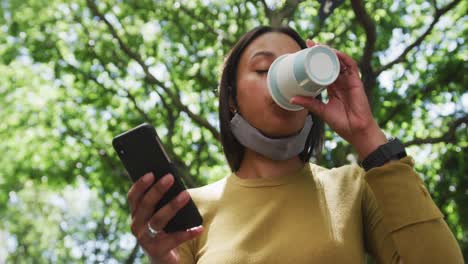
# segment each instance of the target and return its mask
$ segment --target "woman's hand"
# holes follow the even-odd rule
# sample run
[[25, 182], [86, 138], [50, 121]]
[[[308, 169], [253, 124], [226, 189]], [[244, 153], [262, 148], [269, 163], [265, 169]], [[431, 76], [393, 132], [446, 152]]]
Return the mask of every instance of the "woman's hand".
[[[174, 199], [159, 210], [154, 213], [154, 209], [156, 205], [174, 182], [173, 176], [169, 174], [160, 179], [156, 184], [152, 185], [154, 181], [154, 175], [151, 173], [147, 173], [132, 185], [128, 193], [128, 199], [130, 206], [132, 218], [131, 229], [132, 233], [137, 239], [139, 244], [150, 258], [152, 263], [171, 264], [175, 264], [179, 263], [179, 256], [177, 253], [176, 248], [184, 242], [194, 238], [203, 232], [203, 227], [197, 227], [186, 231], [182, 231], [168, 234], [162, 231], [166, 225], [180, 209], [184, 207], [190, 199], [190, 197], [187, 191], [183, 191]], [[153, 237], [150, 235], [149, 227], [159, 232]]]
[[[373, 118], [363, 84], [360, 79], [358, 66], [354, 60], [344, 53], [335, 50], [340, 62], [340, 73], [336, 81], [327, 88], [327, 91], [329, 100], [326, 104], [317, 99], [312, 97], [298, 96], [292, 98], [291, 103], [301, 105], [319, 117], [325, 122], [339, 135], [355, 147], [361, 160], [373, 151], [379, 146], [387, 142], [387, 139]], [[311, 47], [316, 44], [312, 41], [307, 39], [307, 46]]]

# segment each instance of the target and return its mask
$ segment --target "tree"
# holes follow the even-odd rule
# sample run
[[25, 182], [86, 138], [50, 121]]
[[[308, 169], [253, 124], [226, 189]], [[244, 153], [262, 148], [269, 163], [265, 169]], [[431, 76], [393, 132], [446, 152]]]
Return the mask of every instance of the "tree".
[[[465, 85], [467, 19], [465, 15], [467, 3], [460, 1], [352, 1], [327, 0], [241, 1], [235, 0], [213, 1], [119, 1], [7, 0], [2, 2], [0, 22], [0, 133], [3, 139], [0, 143], [0, 198], [1, 232], [7, 239], [0, 256], [11, 261], [40, 262], [89, 262], [102, 261], [131, 263], [145, 261], [130, 233], [126, 195], [130, 183], [111, 146], [111, 137], [143, 122], [154, 124], [169, 153], [190, 187], [203, 185], [226, 176], [228, 171], [219, 140], [217, 89], [223, 58], [238, 38], [245, 32], [258, 24], [291, 25], [306, 38], [330, 45], [351, 55], [359, 64], [368, 97], [380, 126], [389, 134], [401, 138], [417, 161], [417, 169], [468, 257], [467, 154], [468, 95]], [[327, 129], [325, 150], [315, 161], [326, 168], [356, 161], [356, 155], [350, 146]], [[82, 202], [92, 209], [78, 214], [69, 193], [81, 198], [81, 192], [89, 192], [89, 199]], [[71, 206], [62, 207], [50, 200], [60, 200]]]

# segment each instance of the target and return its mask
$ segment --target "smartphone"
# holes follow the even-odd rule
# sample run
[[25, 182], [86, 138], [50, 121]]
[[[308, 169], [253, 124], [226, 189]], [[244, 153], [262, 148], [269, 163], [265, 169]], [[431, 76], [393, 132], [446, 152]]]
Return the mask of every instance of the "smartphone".
[[[129, 175], [130, 179], [134, 182], [147, 173], [152, 172], [155, 177], [155, 183], [166, 174], [171, 173], [174, 177], [174, 183], [158, 203], [155, 208], [155, 212], [160, 209], [178, 195], [182, 190], [187, 190], [176, 168], [169, 158], [154, 127], [148, 123], [144, 123], [113, 138], [112, 144], [120, 159]], [[184, 231], [190, 228], [202, 225], [202, 218], [192, 199], [182, 208], [177, 213], [168, 223], [163, 230], [168, 233], [179, 231]]]

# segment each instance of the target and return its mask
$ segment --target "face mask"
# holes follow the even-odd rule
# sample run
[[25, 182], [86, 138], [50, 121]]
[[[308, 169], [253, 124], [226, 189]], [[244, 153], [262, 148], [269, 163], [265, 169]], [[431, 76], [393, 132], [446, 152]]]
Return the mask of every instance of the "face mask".
[[237, 112], [230, 122], [231, 131], [235, 137], [243, 146], [261, 154], [273, 160], [286, 160], [300, 154], [304, 149], [306, 140], [313, 123], [311, 116], [308, 115], [304, 126], [298, 134], [292, 136], [275, 139], [267, 137], [264, 135], [257, 129], [251, 125], [240, 115]]

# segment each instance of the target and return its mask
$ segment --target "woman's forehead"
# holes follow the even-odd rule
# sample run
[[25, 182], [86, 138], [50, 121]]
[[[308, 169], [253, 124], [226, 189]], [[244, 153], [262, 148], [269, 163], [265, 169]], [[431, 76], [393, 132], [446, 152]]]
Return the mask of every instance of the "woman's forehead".
[[242, 57], [248, 60], [252, 59], [257, 56], [262, 55], [269, 56], [274, 55], [274, 57], [287, 53], [292, 53], [297, 51], [301, 49], [299, 45], [293, 38], [286, 34], [278, 32], [270, 32], [262, 35], [255, 39], [246, 49]]

